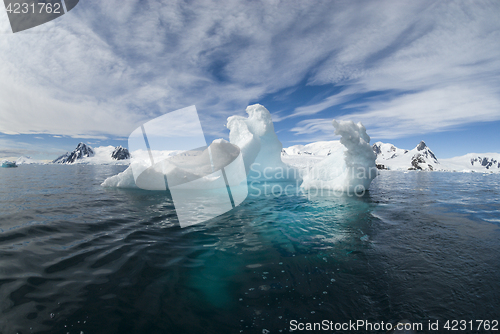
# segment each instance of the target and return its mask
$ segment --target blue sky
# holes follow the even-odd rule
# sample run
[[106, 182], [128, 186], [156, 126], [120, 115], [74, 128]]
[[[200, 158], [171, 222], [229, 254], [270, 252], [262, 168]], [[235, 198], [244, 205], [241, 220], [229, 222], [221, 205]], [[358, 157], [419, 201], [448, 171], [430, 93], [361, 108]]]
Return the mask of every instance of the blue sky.
[[373, 141], [390, 142], [401, 148], [411, 149], [421, 140], [426, 141], [440, 159], [469, 153], [500, 152], [500, 15], [500, 3], [496, 1], [457, 2], [414, 1], [148, 1], [85, 0], [69, 13], [44, 25], [12, 35], [5, 10], [0, 11], [0, 157], [28, 156], [50, 159], [76, 147], [79, 140], [94, 145], [126, 145], [126, 138], [138, 125], [164, 113], [195, 104], [208, 140], [229, 136], [225, 124], [228, 115], [244, 115], [247, 104], [261, 103], [272, 113], [276, 131], [284, 146], [338, 138], [333, 135], [332, 119], [350, 119], [364, 124]]

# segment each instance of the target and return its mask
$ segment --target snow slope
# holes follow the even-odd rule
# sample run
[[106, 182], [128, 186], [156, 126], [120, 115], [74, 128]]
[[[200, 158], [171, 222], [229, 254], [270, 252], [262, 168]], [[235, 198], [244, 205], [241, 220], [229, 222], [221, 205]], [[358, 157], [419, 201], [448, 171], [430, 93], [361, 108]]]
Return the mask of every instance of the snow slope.
[[500, 173], [500, 153], [485, 153], [481, 154], [477, 153], [470, 153], [468, 154], [448, 159], [442, 159], [441, 162], [443, 169], [450, 171], [469, 172], [489, 172]]
[[312, 143], [305, 145], [296, 145], [285, 148], [282, 149], [282, 156], [291, 155], [299, 155], [322, 156], [327, 156], [332, 154], [338, 150], [344, 149], [344, 146], [338, 141], [320, 141]]
[[16, 164], [19, 165], [39, 164], [46, 164], [46, 162], [44, 161], [33, 159], [31, 157], [27, 156], [21, 156], [16, 160]]
[[107, 165], [127, 165], [130, 163], [130, 159], [117, 160], [112, 157], [113, 153], [115, 152], [116, 148], [112, 146], [103, 146], [94, 148], [94, 157], [85, 157], [75, 163], [84, 164]]

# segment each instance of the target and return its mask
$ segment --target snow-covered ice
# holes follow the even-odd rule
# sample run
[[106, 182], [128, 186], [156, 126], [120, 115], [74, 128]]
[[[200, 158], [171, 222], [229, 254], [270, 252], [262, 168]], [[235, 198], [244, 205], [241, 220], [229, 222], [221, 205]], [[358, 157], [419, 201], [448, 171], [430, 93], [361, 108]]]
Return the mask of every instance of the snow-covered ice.
[[231, 143], [240, 147], [248, 176], [249, 181], [264, 180], [282, 181], [295, 178], [297, 173], [281, 160], [282, 145], [275, 132], [271, 116], [268, 110], [263, 106], [259, 104], [247, 106], [246, 111], [248, 118], [240, 116], [232, 116], [228, 118], [227, 127], [230, 131], [229, 138]]
[[202, 150], [182, 151], [158, 151], [152, 152], [159, 162], [153, 166], [149, 163], [149, 153], [139, 150], [133, 151], [134, 161], [124, 172], [108, 178], [101, 185], [105, 187], [138, 188], [137, 182], [142, 189], [155, 190], [166, 190], [165, 177], [168, 181], [168, 187], [176, 187], [176, 189], [208, 189], [225, 188], [226, 184], [223, 179], [222, 172], [215, 173], [224, 169], [229, 186], [236, 186], [246, 179], [245, 170], [237, 167], [237, 159], [242, 159], [239, 148], [223, 139], [218, 139], [213, 141], [211, 145]]
[[2, 160], [0, 164], [0, 167], [8, 168], [17, 167], [16, 162], [7, 160]]
[[341, 135], [340, 143], [345, 147], [333, 152], [323, 160], [319, 162], [304, 174], [302, 186], [305, 190], [322, 189], [345, 192], [363, 192], [369, 188], [372, 180], [376, 177], [377, 173], [375, 162], [376, 157], [369, 143], [370, 139], [364, 126], [360, 123], [355, 124], [353, 121], [339, 121], [333, 120], [332, 122], [336, 135]]
[[[264, 106], [258, 104], [249, 106], [246, 110], [248, 117], [234, 116], [228, 118], [227, 126], [230, 131], [229, 143], [222, 139], [214, 141], [210, 146], [213, 151], [219, 148], [221, 163], [234, 159], [230, 145], [239, 148], [246, 171], [237, 170], [233, 171], [225, 169], [229, 179], [234, 178], [234, 184], [243, 179], [245, 171], [249, 182], [272, 182], [296, 179], [303, 182], [301, 186], [308, 191], [314, 188], [329, 189], [339, 191], [363, 191], [368, 189], [371, 182], [376, 175], [375, 156], [369, 143], [370, 139], [361, 123], [356, 124], [350, 121], [333, 121], [334, 133], [341, 136], [341, 141], [321, 142], [284, 149], [276, 134], [270, 113]], [[189, 188], [197, 187], [208, 188], [217, 184], [206, 170], [208, 155], [202, 152], [195, 158], [186, 159], [184, 155], [177, 152], [163, 152], [166, 162], [151, 169], [147, 164], [137, 167], [139, 171], [135, 178], [132, 166], [119, 174], [105, 180], [101, 185], [109, 187], [136, 188], [137, 175], [145, 172], [149, 183], [160, 184], [164, 174], [168, 179], [185, 180], [180, 183]], [[148, 161], [147, 152], [144, 150], [142, 160]], [[137, 157], [142, 152], [132, 151], [132, 156]], [[147, 189], [152, 189], [153, 185], [144, 185]], [[188, 181], [198, 180], [188, 186]], [[159, 188], [164, 189], [163, 185]]]

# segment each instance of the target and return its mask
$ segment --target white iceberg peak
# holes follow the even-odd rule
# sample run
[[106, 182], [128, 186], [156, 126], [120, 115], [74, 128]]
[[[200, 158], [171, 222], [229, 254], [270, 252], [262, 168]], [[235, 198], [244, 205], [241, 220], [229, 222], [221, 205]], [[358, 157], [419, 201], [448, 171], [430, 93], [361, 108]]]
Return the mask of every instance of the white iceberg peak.
[[341, 135], [340, 143], [344, 146], [344, 149], [338, 150], [312, 167], [303, 177], [302, 187], [309, 191], [323, 189], [346, 192], [362, 192], [366, 191], [377, 174], [375, 162], [376, 156], [369, 144], [370, 138], [367, 134], [364, 126], [360, 123], [355, 124], [353, 121], [339, 121], [333, 120], [332, 123], [335, 129], [335, 135]]

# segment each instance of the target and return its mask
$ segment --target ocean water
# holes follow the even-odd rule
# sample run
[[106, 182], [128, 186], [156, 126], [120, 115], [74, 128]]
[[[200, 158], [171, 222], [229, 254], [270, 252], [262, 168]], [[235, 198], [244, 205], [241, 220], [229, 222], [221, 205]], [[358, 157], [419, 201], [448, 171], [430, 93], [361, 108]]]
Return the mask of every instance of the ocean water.
[[[249, 197], [237, 208], [206, 223], [180, 229], [172, 202], [167, 193], [104, 188], [99, 185], [106, 178], [123, 170], [125, 166], [92, 166], [24, 165], [15, 169], [0, 169], [0, 333], [288, 333], [292, 319], [303, 323], [327, 320], [337, 323], [359, 320], [394, 323], [402, 319], [425, 324], [438, 320], [441, 326], [447, 320], [499, 320], [500, 314], [500, 175], [423, 172], [382, 172], [373, 182], [369, 192], [362, 196], [308, 196], [291, 184], [286, 194], [263, 192], [264, 188], [251, 187]], [[497, 332], [467, 330], [471, 333]]]

